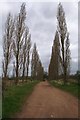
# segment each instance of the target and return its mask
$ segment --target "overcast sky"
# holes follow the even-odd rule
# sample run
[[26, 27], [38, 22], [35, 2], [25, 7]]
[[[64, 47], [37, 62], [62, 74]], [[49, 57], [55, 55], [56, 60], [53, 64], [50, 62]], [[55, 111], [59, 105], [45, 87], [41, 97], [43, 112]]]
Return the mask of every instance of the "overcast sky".
[[[36, 42], [39, 53], [43, 66], [47, 71], [48, 67], [50, 61], [50, 57], [52, 49], [53, 42], [57, 26], [57, 21], [56, 17], [58, 4], [60, 2], [26, 2], [26, 7], [27, 15], [26, 24], [29, 28], [31, 35], [32, 45], [33, 47], [34, 42]], [[71, 59], [71, 73], [75, 73], [78, 68], [78, 34], [78, 3], [76, 2], [62, 2], [63, 7], [65, 12], [67, 25], [69, 33], [70, 33], [70, 41]], [[1, 2], [0, 3], [0, 39], [1, 37], [0, 42], [0, 75], [2, 70], [1, 64], [2, 58], [2, 35], [4, 31], [4, 26], [6, 19], [7, 14], [10, 12], [14, 15], [18, 13], [20, 9], [21, 4], [22, 4], [22, 0], [21, 1], [21, 2], [11, 2], [9, 0]]]

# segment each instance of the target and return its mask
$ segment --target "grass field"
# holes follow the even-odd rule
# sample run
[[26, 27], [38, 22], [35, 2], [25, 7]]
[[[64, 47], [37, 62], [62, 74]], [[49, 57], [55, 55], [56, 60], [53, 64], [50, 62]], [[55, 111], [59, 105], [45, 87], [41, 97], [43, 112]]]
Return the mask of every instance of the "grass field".
[[12, 116], [17, 112], [20, 111], [21, 107], [24, 102], [25, 98], [27, 99], [29, 95], [30, 95], [33, 90], [34, 86], [40, 81], [31, 81], [33, 82], [26, 83], [20, 84], [22, 85], [14, 86], [16, 85], [9, 87], [7, 91], [5, 91], [3, 100], [2, 105], [2, 109], [3, 107], [2, 112], [2, 118], [8, 118]]
[[51, 80], [50, 83], [52, 85], [55, 87], [56, 87], [70, 93], [71, 94], [79, 98], [80, 100], [79, 90], [80, 92], [80, 85], [77, 83], [73, 83], [69, 82], [65, 84], [61, 81]]

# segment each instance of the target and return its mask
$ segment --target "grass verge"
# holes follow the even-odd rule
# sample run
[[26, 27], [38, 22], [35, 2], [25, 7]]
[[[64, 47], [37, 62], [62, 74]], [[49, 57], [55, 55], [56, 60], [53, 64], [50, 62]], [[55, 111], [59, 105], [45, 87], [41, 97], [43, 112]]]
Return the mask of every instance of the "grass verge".
[[51, 80], [50, 83], [52, 85], [55, 87], [56, 87], [70, 93], [71, 94], [75, 96], [80, 99], [79, 90], [80, 92], [80, 85], [77, 83], [71, 83], [69, 82], [65, 84], [62, 83], [62, 85], [60, 81], [58, 82], [54, 80]]
[[29, 98], [28, 97], [31, 93], [32, 92], [34, 87], [39, 81], [31, 81], [33, 82], [26, 83], [20, 84], [22, 85], [15, 86], [15, 85], [8, 88], [7, 91], [5, 91], [3, 100], [2, 105], [2, 118], [9, 118], [15, 114], [15, 113], [20, 111], [21, 109], [21, 107], [25, 100], [25, 98]]

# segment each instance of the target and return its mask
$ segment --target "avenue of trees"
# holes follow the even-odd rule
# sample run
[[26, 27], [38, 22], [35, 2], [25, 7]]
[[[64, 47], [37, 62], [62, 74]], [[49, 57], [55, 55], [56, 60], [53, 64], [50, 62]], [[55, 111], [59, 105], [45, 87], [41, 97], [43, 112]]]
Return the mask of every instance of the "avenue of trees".
[[49, 67], [49, 71], [48, 69], [49, 75], [49, 79], [58, 79], [59, 75], [63, 75], [64, 83], [66, 82], [70, 73], [70, 61], [71, 57], [70, 54], [70, 50], [69, 45], [70, 47], [69, 34], [67, 28], [66, 20], [65, 17], [65, 13], [63, 8], [60, 2], [58, 6], [57, 17], [57, 22], [58, 20], [57, 24], [58, 22], [57, 26], [57, 30], [55, 36], [54, 42], [52, 48], [52, 53], [50, 62]]
[[[20, 76], [21, 78], [22, 76], [22, 81], [29, 76], [29, 67], [30, 63], [31, 47], [31, 35], [29, 31], [29, 29], [26, 25], [25, 20], [26, 22], [26, 15], [27, 17], [26, 12], [25, 4], [24, 2], [21, 6], [20, 12], [16, 15], [17, 16], [13, 18], [10, 12], [7, 17], [7, 19], [5, 25], [5, 29], [3, 37], [3, 56], [2, 65], [3, 71], [2, 75], [3, 79], [3, 85], [5, 85], [9, 77], [10, 71], [13, 71], [13, 75], [12, 77], [16, 78], [15, 80], [15, 84], [18, 84]], [[40, 61], [38, 53], [36, 49], [36, 44], [34, 44], [33, 53], [32, 51], [32, 56], [35, 56], [33, 57], [32, 58], [33, 62], [32, 63], [31, 68], [33, 72], [31, 72], [31, 76], [35, 78], [35, 79], [39, 79], [40, 77], [40, 80], [43, 76], [43, 69], [41, 61]], [[12, 63], [13, 68], [10, 68], [10, 66]]]
[[[35, 42], [32, 51], [31, 50], [32, 45], [31, 42], [31, 35], [29, 31], [29, 29], [26, 25], [26, 21], [25, 23], [27, 17], [25, 4], [24, 2], [21, 6], [20, 11], [13, 19], [13, 17], [10, 12], [7, 17], [7, 19], [5, 25], [5, 29], [3, 37], [3, 57], [2, 64], [3, 72], [2, 76], [4, 79], [3, 78], [3, 83], [4, 85], [9, 76], [9, 72], [12, 71], [13, 71], [13, 77], [15, 77], [15, 84], [18, 84], [19, 80], [19, 76], [20, 77], [24, 78], [21, 80], [23, 81], [28, 78], [30, 69], [30, 65], [31, 67], [31, 78], [34, 79], [43, 80], [43, 77], [46, 76], [42, 63], [39, 56], [36, 44]], [[47, 75], [50, 80], [56, 79], [57, 80], [61, 74], [62, 75], [63, 75], [64, 82], [66, 82], [68, 77], [70, 73], [70, 61], [71, 57], [70, 54], [70, 50], [69, 45], [70, 47], [69, 34], [67, 28], [66, 20], [65, 17], [65, 13], [61, 3], [58, 5], [57, 20], [57, 29], [55, 33], [55, 37], [53, 42], [51, 58], [48, 70], [48, 75]], [[10, 68], [10, 66], [12, 63], [12, 68]], [[12, 69], [14, 70], [11, 70]]]

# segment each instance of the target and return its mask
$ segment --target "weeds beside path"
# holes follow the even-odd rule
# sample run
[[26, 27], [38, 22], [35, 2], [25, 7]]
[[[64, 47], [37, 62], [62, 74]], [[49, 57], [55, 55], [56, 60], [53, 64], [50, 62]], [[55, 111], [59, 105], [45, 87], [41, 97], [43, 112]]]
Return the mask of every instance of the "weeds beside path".
[[34, 86], [39, 82], [37, 81], [31, 81], [33, 82], [25, 83], [21, 84], [16, 86], [14, 85], [8, 88], [7, 91], [5, 91], [3, 100], [2, 105], [2, 109], [3, 107], [2, 112], [2, 118], [8, 118], [12, 116], [17, 112], [20, 111], [21, 108], [25, 100], [26, 99], [27, 99], [29, 95], [30, 95], [33, 90]]
[[75, 96], [80, 99], [79, 93], [80, 89], [80, 85], [77, 83], [67, 82], [69, 83], [64, 84], [63, 81], [57, 80], [59, 81], [55, 80], [53, 80], [49, 81], [50, 84], [55, 87], [65, 91]]

